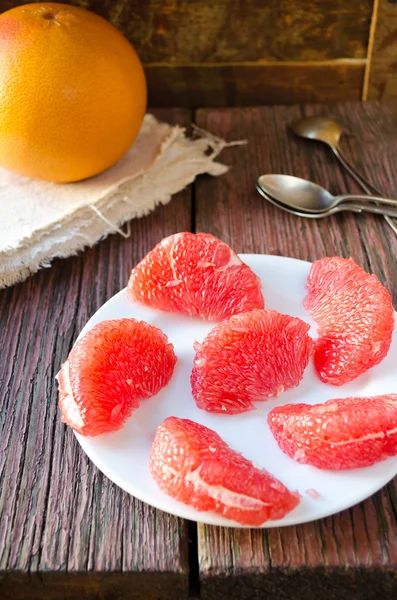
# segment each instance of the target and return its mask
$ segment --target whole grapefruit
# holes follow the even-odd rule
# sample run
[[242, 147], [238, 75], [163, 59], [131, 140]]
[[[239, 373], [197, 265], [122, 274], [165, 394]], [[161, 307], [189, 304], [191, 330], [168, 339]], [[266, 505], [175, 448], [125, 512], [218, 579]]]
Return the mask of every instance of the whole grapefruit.
[[142, 65], [134, 49], [123, 35], [104, 19], [90, 12], [69, 5], [54, 3], [37, 3], [17, 7], [0, 15], [0, 166], [23, 176], [58, 182], [73, 182], [96, 175], [116, 163], [127, 151], [139, 132], [146, 109], [146, 83]]

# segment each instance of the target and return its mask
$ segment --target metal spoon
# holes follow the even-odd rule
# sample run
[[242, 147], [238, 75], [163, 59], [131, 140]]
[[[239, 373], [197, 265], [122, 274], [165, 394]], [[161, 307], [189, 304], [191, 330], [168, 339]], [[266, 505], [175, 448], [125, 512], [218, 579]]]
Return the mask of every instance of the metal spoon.
[[[292, 209], [307, 212], [323, 212], [335, 207], [342, 203], [359, 202], [364, 203], [367, 210], [376, 207], [368, 203], [372, 201], [376, 202], [383, 207], [379, 206], [379, 210], [371, 211], [380, 214], [391, 214], [397, 217], [397, 200], [387, 199], [380, 197], [364, 195], [356, 195], [346, 194], [334, 196], [327, 190], [316, 184], [303, 179], [287, 175], [270, 174], [260, 176], [258, 180], [257, 184], [269, 196]], [[384, 205], [389, 206], [394, 206], [394, 211], [386, 210]]]
[[[356, 170], [347, 160], [341, 152], [339, 145], [340, 138], [343, 132], [342, 127], [336, 122], [326, 117], [318, 116], [306, 117], [297, 121], [290, 126], [295, 134], [306, 139], [311, 139], [325, 143], [333, 152], [341, 164], [356, 181], [366, 193], [380, 196], [381, 194], [377, 189], [360, 174]], [[385, 220], [397, 235], [397, 225], [386, 215]]]
[[317, 212], [305, 212], [290, 208], [285, 205], [280, 203], [270, 196], [267, 195], [261, 187], [257, 183], [257, 191], [268, 201], [279, 208], [289, 213], [294, 215], [312, 219], [321, 219], [335, 214], [341, 212], [348, 211], [356, 213], [369, 212], [383, 215], [382, 209], [368, 205], [363, 205], [351, 202], [343, 204], [340, 204], [328, 210]]

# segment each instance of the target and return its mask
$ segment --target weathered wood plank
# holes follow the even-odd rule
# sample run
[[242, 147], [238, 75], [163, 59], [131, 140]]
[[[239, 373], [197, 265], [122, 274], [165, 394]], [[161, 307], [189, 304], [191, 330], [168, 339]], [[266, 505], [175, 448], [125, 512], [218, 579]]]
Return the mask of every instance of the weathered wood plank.
[[[311, 0], [289, 0], [264, 2], [260, 0], [245, 2], [238, 0], [148, 0], [144, 2], [119, 0], [73, 0], [72, 3], [92, 10], [108, 19], [122, 31], [134, 45], [145, 65], [148, 80], [150, 105], [155, 106], [183, 106], [193, 108], [204, 106], [235, 106], [280, 103], [329, 102], [359, 100], [362, 94], [369, 28], [374, 0]], [[25, 2], [23, 0], [0, 0], [0, 11]]]
[[[264, 60], [320, 60], [332, 58], [365, 58], [372, 8], [372, 0], [310, 0], [290, 0], [276, 1], [251, 0], [245, 3], [238, 0], [92, 0], [72, 0], [72, 4], [80, 5], [104, 16], [122, 31], [134, 45], [144, 62], [159, 62], [178, 65], [202, 62], [234, 62]], [[25, 2], [18, 0], [1, 0], [0, 9], [4, 10]]]
[[184, 106], [196, 108], [201, 106], [212, 107], [302, 103], [307, 102], [336, 102], [342, 100], [360, 100], [362, 92], [365, 64], [363, 60], [298, 63], [284, 63], [232, 65], [202, 65], [173, 67], [157, 65], [146, 65], [145, 69], [147, 77], [150, 103], [154, 106]]
[[378, 6], [376, 25], [374, 36], [368, 83], [368, 90], [365, 90], [365, 97], [369, 99], [385, 99], [397, 97], [397, 5], [395, 1], [391, 0], [375, 0]]
[[91, 7], [108, 15], [117, 26], [121, 27], [136, 46], [145, 62], [168, 62], [178, 64], [186, 64], [200, 62], [236, 62], [263, 59], [290, 60], [316, 60], [330, 58], [365, 58], [372, 5], [372, 0], [354, 0], [348, 3], [341, 0], [285, 0], [281, 3], [276, 1], [251, 0], [243, 3], [238, 0], [198, 0], [180, 1], [154, 0], [126, 2], [119, 1], [116, 5], [109, 0], [93, 0]]
[[[237, 252], [254, 252], [290, 256], [310, 261], [328, 254], [351, 256], [366, 269], [376, 273], [392, 293], [397, 306], [397, 238], [381, 218], [346, 214], [318, 221], [294, 217], [264, 202], [255, 190], [256, 179], [262, 173], [283, 172], [311, 179], [334, 191], [360, 191], [353, 181], [345, 175], [325, 147], [298, 139], [288, 132], [288, 123], [306, 114], [327, 114], [336, 118], [355, 134], [343, 139], [344, 148], [353, 161], [380, 190], [395, 195], [397, 191], [395, 172], [395, 145], [397, 141], [397, 112], [369, 103], [327, 106], [258, 108], [247, 109], [201, 110], [197, 112], [198, 125], [229, 140], [248, 138], [249, 145], [228, 150], [221, 158], [232, 167], [227, 175], [214, 181], [200, 178], [195, 187], [197, 231], [209, 231], [230, 243]], [[198, 525], [199, 558], [202, 599], [254, 600], [268, 598], [304, 600], [317, 597], [326, 600], [374, 600], [379, 597], [390, 600], [397, 597], [397, 579], [395, 569], [397, 561], [397, 506], [396, 481], [369, 500], [349, 510], [324, 520], [302, 526], [267, 530], [247, 530], [227, 529]]]
[[[126, 284], [130, 268], [163, 237], [181, 229], [191, 229], [191, 192], [187, 190], [173, 197], [171, 205], [159, 208], [148, 217], [133, 221], [131, 237], [125, 240], [116, 234], [76, 258], [55, 262], [51, 269], [45, 269], [21, 285], [2, 291], [0, 295], [0, 542], [0, 597], [4, 600], [46, 598], [53, 600], [60, 598], [146, 599], [150, 600], [183, 598], [187, 596], [188, 576], [186, 522], [156, 510], [136, 500], [113, 484], [95, 468], [82, 451], [70, 429], [60, 423], [54, 376], [65, 359], [80, 329], [100, 305]], [[164, 118], [186, 125], [191, 121], [188, 111], [168, 110], [159, 114]]]

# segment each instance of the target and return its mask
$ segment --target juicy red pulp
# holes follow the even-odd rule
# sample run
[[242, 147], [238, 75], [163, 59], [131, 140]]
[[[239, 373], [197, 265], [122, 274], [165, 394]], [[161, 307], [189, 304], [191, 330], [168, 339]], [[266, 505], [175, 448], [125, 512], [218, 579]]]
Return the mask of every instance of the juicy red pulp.
[[380, 363], [386, 355], [390, 347], [394, 325], [394, 313], [390, 294], [374, 275], [369, 275], [351, 259], [334, 257], [322, 259], [313, 263], [307, 282], [307, 295], [304, 301], [304, 305], [316, 323], [319, 336], [315, 343], [314, 354], [314, 361], [317, 372], [322, 381], [335, 385], [342, 385], [352, 380], [370, 368]]
[[234, 314], [258, 308], [263, 308], [264, 304], [260, 281], [250, 268], [242, 262], [229, 246], [212, 235], [203, 233], [195, 234], [185, 232], [173, 235], [164, 239], [132, 270], [128, 285], [128, 295], [130, 299], [160, 310], [171, 312], [178, 312], [208, 320], [217, 321], [227, 318]]
[[309, 326], [299, 319], [270, 310], [258, 310], [236, 315], [216, 326], [208, 335], [202, 344], [195, 344], [196, 353], [191, 378], [192, 392], [198, 407], [211, 412], [220, 412], [226, 414], [235, 414], [255, 408], [253, 403], [281, 395], [285, 390], [298, 385], [302, 378], [310, 357], [312, 342], [308, 334]]
[[268, 423], [274, 437], [282, 450], [292, 458], [302, 463], [306, 463], [320, 468], [337, 470], [369, 466], [388, 457], [397, 455], [397, 395], [392, 394], [373, 397], [349, 398], [331, 400], [319, 405], [297, 404], [280, 406], [271, 410], [268, 416]]
[[299, 505], [300, 498], [298, 494], [290, 492], [284, 485], [263, 469], [258, 468], [240, 454], [231, 449], [216, 432], [191, 420], [169, 417], [158, 427], [151, 451], [149, 466], [151, 474], [161, 489], [170, 496], [201, 511], [214, 511], [226, 518], [234, 520], [245, 525], [258, 526], [270, 519], [279, 519]]
[[170, 381], [176, 361], [176, 357], [172, 346], [165, 335], [159, 329], [144, 322], [133, 319], [102, 321], [76, 343], [58, 375], [59, 387], [59, 404], [63, 414], [63, 420], [81, 434], [91, 436], [118, 429], [123, 426], [126, 420], [139, 405], [141, 401], [154, 395]]

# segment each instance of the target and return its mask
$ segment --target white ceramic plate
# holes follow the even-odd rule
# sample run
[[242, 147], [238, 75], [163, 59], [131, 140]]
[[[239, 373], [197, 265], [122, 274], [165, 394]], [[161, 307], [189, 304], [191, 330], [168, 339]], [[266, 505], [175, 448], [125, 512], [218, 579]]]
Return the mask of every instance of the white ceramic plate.
[[[397, 474], [397, 456], [368, 468], [338, 472], [326, 471], [299, 464], [282, 453], [267, 427], [266, 418], [272, 406], [294, 402], [320, 403], [332, 398], [389, 393], [397, 393], [397, 334], [394, 335], [392, 346], [386, 358], [382, 363], [345, 386], [335, 387], [323, 384], [317, 377], [310, 363], [299, 387], [289, 390], [279, 398], [258, 404], [257, 410], [233, 416], [211, 414], [198, 409], [191, 395], [190, 376], [194, 354], [193, 340], [201, 341], [214, 325], [197, 319], [152, 310], [127, 301], [126, 291], [122, 290], [101, 307], [85, 326], [80, 336], [102, 320], [133, 317], [159, 327], [174, 345], [178, 361], [170, 384], [155, 397], [144, 401], [120, 431], [91, 438], [77, 437], [83, 449], [100, 470], [120, 487], [141, 500], [169, 513], [192, 520], [215, 525], [240, 526], [213, 513], [199, 512], [172, 499], [160, 491], [150, 475], [148, 467], [148, 457], [157, 426], [168, 416], [189, 418], [217, 431], [229, 445], [257, 464], [262, 466], [279, 479], [291, 490], [298, 490], [302, 497], [300, 505], [283, 519], [265, 523], [264, 527], [291, 525], [311, 521], [336, 513], [357, 503], [376, 492]], [[253, 269], [262, 280], [266, 307], [298, 317], [313, 325], [302, 305], [310, 263], [284, 257], [261, 255], [243, 255], [242, 259]], [[321, 496], [315, 500], [306, 490], [315, 490]], [[311, 333], [315, 336], [314, 326]]]

